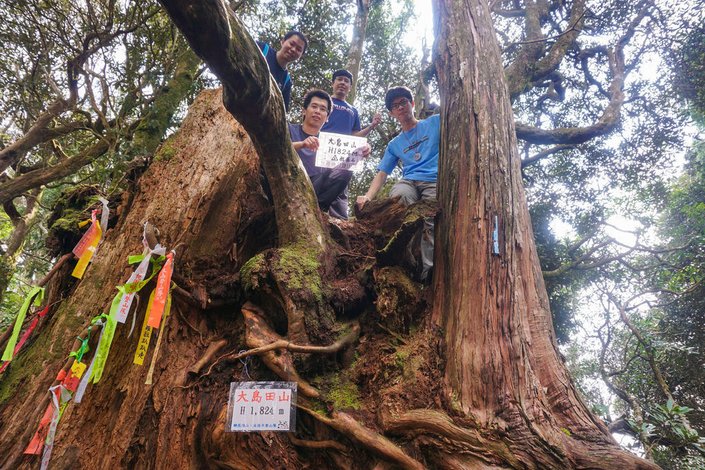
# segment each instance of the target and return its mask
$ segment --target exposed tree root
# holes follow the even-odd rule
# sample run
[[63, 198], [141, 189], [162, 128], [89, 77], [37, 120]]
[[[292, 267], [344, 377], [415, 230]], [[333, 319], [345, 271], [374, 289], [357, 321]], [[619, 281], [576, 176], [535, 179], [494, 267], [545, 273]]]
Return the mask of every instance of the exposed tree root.
[[331, 345], [325, 346], [297, 345], [283, 338], [274, 332], [264, 321], [264, 312], [252, 303], [248, 302], [242, 307], [242, 313], [245, 319], [246, 331], [246, 344], [253, 349], [234, 355], [230, 355], [226, 358], [231, 361], [258, 354], [267, 367], [283, 379], [298, 382], [300, 393], [310, 398], [316, 398], [320, 396], [319, 392], [299, 376], [293, 363], [291, 352], [302, 353], [332, 354], [353, 343], [359, 335], [359, 325], [354, 325], [350, 332]]
[[521, 468], [521, 464], [513, 455], [507, 445], [500, 440], [493, 440], [481, 434], [477, 431], [458, 426], [444, 413], [433, 410], [412, 410], [398, 417], [387, 419], [385, 423], [385, 431], [393, 434], [411, 436], [423, 434], [434, 434], [459, 444], [462, 448], [487, 464], [505, 463], [512, 468]]
[[303, 440], [295, 437], [293, 433], [289, 433], [289, 438], [292, 444], [299, 447], [303, 447], [315, 449], [335, 449], [341, 452], [345, 453], [349, 453], [350, 449], [337, 441], [329, 440], [314, 441], [310, 440]]
[[225, 346], [229, 342], [225, 339], [220, 339], [210, 343], [207, 349], [201, 358], [188, 369], [188, 373], [193, 374], [198, 374], [203, 367], [211, 361], [217, 352]]
[[414, 236], [423, 226], [425, 215], [415, 211], [408, 214], [402, 224], [383, 249], [379, 250], [377, 256], [379, 261], [382, 266], [397, 265], [402, 265], [402, 260], [406, 253], [406, 248]]
[[299, 344], [309, 344], [310, 342], [309, 336], [306, 329], [305, 321], [305, 317], [302, 311], [298, 307], [296, 303], [286, 294], [286, 288], [278, 278], [276, 282], [283, 301], [284, 307], [287, 317], [287, 333], [290, 339]]
[[[253, 349], [237, 355], [234, 359], [239, 359], [251, 355], [278, 349], [286, 349], [292, 352], [298, 353], [319, 354], [332, 354], [338, 352], [345, 347], [351, 344], [358, 338], [360, 330], [360, 326], [356, 323], [352, 325], [350, 332], [343, 336], [337, 341], [327, 346], [301, 345], [296, 344], [284, 339], [280, 339], [264, 346]], [[250, 315], [253, 313], [257, 315], [260, 322], [263, 317], [263, 311], [248, 301], [242, 308], [243, 316], [246, 310]], [[259, 327], [269, 328], [260, 323]], [[276, 335], [273, 331], [271, 334]]]
[[334, 429], [350, 439], [364, 447], [376, 455], [386, 460], [394, 463], [404, 469], [411, 469], [415, 470], [426, 468], [423, 464], [407, 455], [403, 450], [391, 441], [380, 434], [364, 426], [352, 417], [344, 412], [333, 412], [332, 417], [328, 418], [314, 411], [300, 405], [299, 408], [307, 412], [313, 417]]

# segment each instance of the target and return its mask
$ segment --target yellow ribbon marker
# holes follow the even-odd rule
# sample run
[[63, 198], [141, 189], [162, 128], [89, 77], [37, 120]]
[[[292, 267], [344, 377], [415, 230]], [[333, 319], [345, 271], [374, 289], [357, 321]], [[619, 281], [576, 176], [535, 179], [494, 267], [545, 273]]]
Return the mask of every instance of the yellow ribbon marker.
[[74, 255], [78, 257], [79, 259], [71, 275], [76, 278], [81, 279], [101, 240], [102, 230], [97, 218], [98, 209], [92, 210], [91, 221], [91, 225], [73, 250]]
[[[137, 365], [143, 365], [145, 357], [146, 357], [148, 350], [152, 332], [152, 327], [148, 326], [149, 315], [145, 314], [141, 330], [139, 342], [134, 356], [133, 363]], [[147, 312], [151, 309], [154, 297], [154, 289], [150, 296], [148, 303]]]

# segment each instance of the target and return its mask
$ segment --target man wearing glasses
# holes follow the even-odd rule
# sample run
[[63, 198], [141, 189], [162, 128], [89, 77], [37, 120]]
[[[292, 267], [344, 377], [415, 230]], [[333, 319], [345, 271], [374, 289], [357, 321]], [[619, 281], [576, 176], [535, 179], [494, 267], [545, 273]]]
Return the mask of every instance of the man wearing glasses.
[[386, 181], [387, 176], [392, 172], [400, 161], [402, 165], [402, 179], [393, 186], [390, 197], [400, 197], [400, 202], [406, 205], [422, 200], [436, 200], [440, 127], [440, 115], [434, 115], [424, 120], [417, 120], [414, 115], [414, 101], [410, 90], [405, 87], [395, 87], [388, 90], [385, 97], [385, 104], [390, 113], [401, 125], [402, 131], [398, 136], [391, 140], [378, 167], [378, 172], [365, 195], [359, 196], [356, 201], [359, 208], [375, 197]]
[[[328, 119], [333, 107], [331, 97], [324, 90], [310, 90], [304, 98], [303, 107], [303, 124], [289, 124], [289, 132], [294, 149], [299, 156], [310, 179], [317, 197], [319, 206], [324, 212], [328, 211], [334, 200], [345, 190], [352, 175], [349, 170], [321, 168], [315, 166], [316, 154], [320, 144], [318, 137], [322, 127]], [[362, 150], [363, 157], [367, 157], [371, 150], [368, 143]]]
[[[402, 178], [392, 188], [390, 197], [399, 197], [402, 204], [407, 205], [423, 200], [436, 200], [436, 184], [437, 180], [440, 130], [440, 115], [434, 115], [419, 122], [414, 115], [414, 103], [411, 91], [405, 87], [395, 87], [388, 90], [385, 97], [385, 104], [391, 115], [400, 123], [402, 130], [398, 136], [391, 140], [378, 167], [378, 172], [365, 195], [359, 196], [356, 202], [359, 209], [376, 196], [388, 177], [400, 161], [402, 165]], [[433, 256], [433, 219], [426, 221], [421, 246], [423, 269], [420, 279], [425, 280], [432, 266]]]

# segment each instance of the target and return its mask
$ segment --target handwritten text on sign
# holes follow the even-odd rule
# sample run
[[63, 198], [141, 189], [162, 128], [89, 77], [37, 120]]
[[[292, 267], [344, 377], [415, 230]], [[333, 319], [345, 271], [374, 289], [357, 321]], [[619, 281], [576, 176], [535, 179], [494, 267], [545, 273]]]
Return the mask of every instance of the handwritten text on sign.
[[295, 427], [295, 410], [297, 386], [296, 382], [232, 382], [231, 386], [228, 410], [228, 430], [234, 432], [267, 431], [293, 431]]
[[321, 132], [319, 135], [319, 147], [317, 151], [315, 164], [317, 167], [342, 169], [351, 170], [357, 170], [363, 167], [357, 163], [363, 159], [362, 153], [362, 149], [367, 142], [366, 138], [333, 133]]

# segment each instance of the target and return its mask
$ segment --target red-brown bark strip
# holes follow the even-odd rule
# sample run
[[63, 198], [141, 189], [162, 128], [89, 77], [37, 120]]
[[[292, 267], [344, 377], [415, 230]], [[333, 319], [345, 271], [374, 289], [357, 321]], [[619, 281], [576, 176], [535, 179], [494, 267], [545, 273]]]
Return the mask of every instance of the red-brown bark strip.
[[[488, 7], [483, 0], [437, 0], [435, 4], [437, 18], [444, 18], [437, 25], [437, 69], [442, 100], [441, 147], [439, 165], [439, 202], [442, 210], [436, 237], [434, 320], [445, 330], [446, 382], [447, 399], [455, 411], [473, 421], [480, 430], [505, 429], [509, 435], [503, 441], [523, 467], [557, 469], [597, 465], [606, 458], [626, 463], [624, 468], [651, 468], [649, 464], [619, 449], [602, 422], [593, 416], [580, 399], [557, 352], [546, 292], [541, 274], [521, 178], [520, 162], [514, 132], [513, 114]], [[493, 252], [493, 230], [498, 225], [499, 254]], [[495, 452], [494, 456], [504, 460], [504, 455]]]
[[343, 412], [334, 412], [330, 418], [322, 415], [305, 407], [299, 406], [299, 409], [307, 412], [313, 417], [327, 425], [384, 459], [396, 464], [403, 469], [414, 470], [424, 469], [425, 467], [421, 462], [408, 456], [404, 451], [391, 441], [380, 434], [364, 426], [348, 414]]

